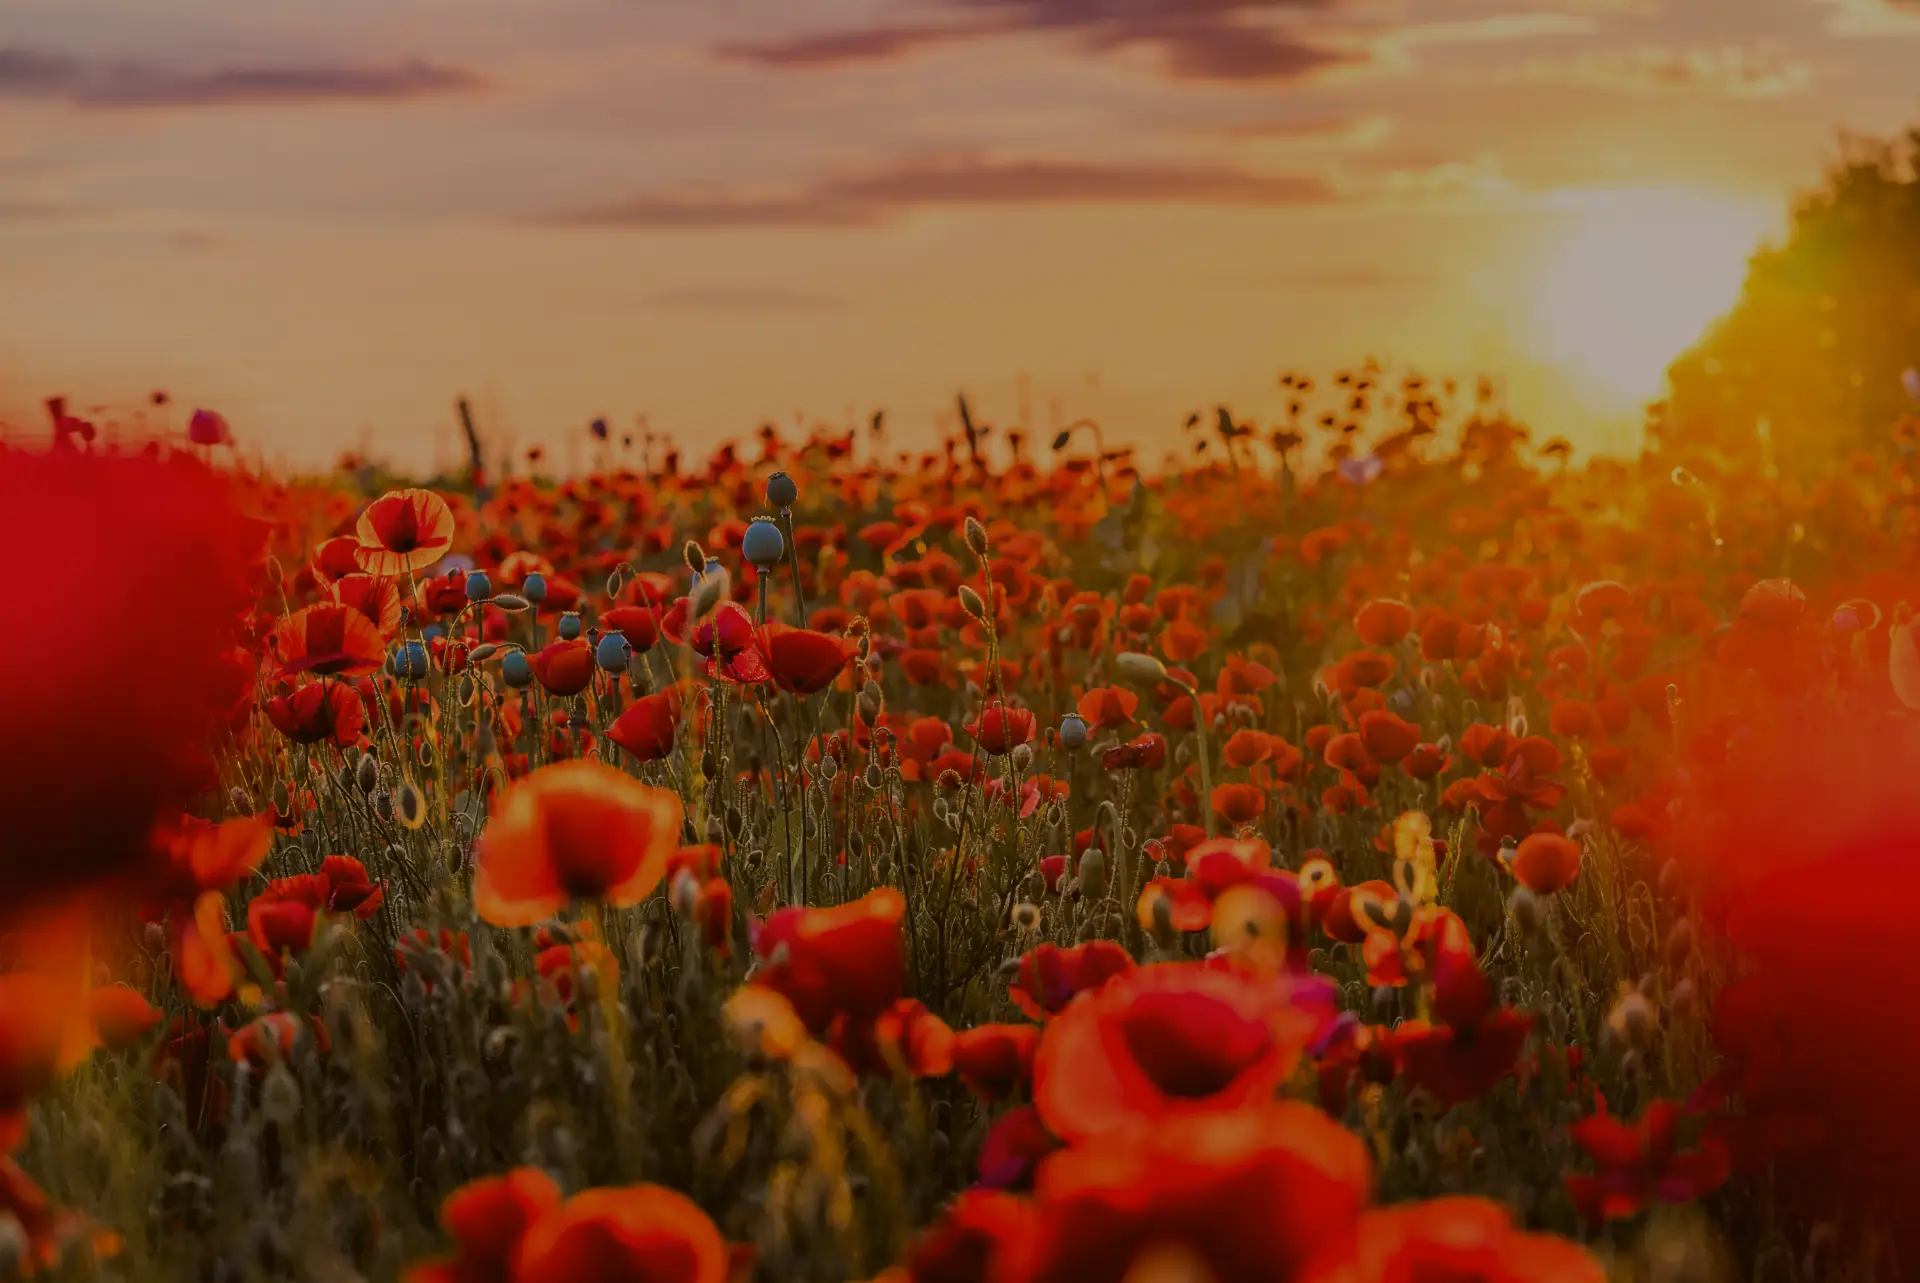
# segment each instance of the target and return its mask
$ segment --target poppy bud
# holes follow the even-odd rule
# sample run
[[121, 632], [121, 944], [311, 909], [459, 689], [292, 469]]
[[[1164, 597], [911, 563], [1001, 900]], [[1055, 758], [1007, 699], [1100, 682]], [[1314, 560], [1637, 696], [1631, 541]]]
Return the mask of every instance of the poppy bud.
[[531, 602], [538, 603], [547, 598], [548, 586], [544, 575], [538, 572], [526, 574], [521, 586], [521, 595]]
[[779, 563], [784, 553], [785, 541], [779, 528], [770, 518], [758, 517], [750, 523], [742, 539], [742, 552], [747, 561], [762, 569], [774, 566]]
[[476, 570], [468, 574], [464, 582], [464, 594], [470, 602], [484, 602], [492, 596], [492, 587], [490, 579], [486, 572]]
[[377, 785], [379, 781], [378, 763], [371, 753], [363, 753], [360, 757], [355, 769], [355, 782], [363, 793], [370, 793]]
[[696, 578], [704, 574], [707, 564], [707, 556], [697, 541], [689, 540], [683, 545], [683, 560], [691, 572]]
[[715, 565], [705, 570], [695, 581], [688, 606], [688, 619], [702, 619], [730, 596], [731, 588], [730, 576], [723, 567]]
[[530, 662], [524, 652], [517, 649], [507, 652], [503, 658], [501, 666], [502, 676], [508, 685], [516, 689], [525, 688], [534, 679]]
[[372, 795], [372, 803], [377, 817], [384, 822], [391, 822], [394, 818], [392, 800], [389, 794], [383, 790]]
[[1126, 651], [1116, 656], [1115, 665], [1119, 672], [1130, 680], [1140, 684], [1156, 684], [1166, 680], [1168, 676], [1165, 666], [1157, 657], [1144, 652]]
[[1683, 979], [1670, 990], [1668, 1001], [1669, 1008], [1676, 1016], [1684, 1016], [1692, 1012], [1696, 999], [1696, 991], [1691, 979]]
[[869, 763], [865, 770], [863, 778], [867, 789], [877, 791], [882, 788], [884, 781], [883, 774], [877, 764]]
[[492, 598], [490, 604], [504, 610], [514, 612], [523, 611], [529, 609], [532, 603], [528, 598], [519, 594], [501, 593]]
[[290, 811], [291, 803], [290, 793], [285, 782], [281, 780], [276, 780], [273, 785], [271, 795], [275, 811], [282, 815], [286, 814]]
[[828, 753], [819, 764], [819, 771], [822, 778], [830, 782], [837, 777], [839, 769], [838, 758]]
[[1020, 744], [1015, 746], [1012, 752], [1013, 765], [1018, 770], [1023, 772], [1031, 766], [1033, 754], [1032, 746], [1028, 744]]
[[427, 675], [429, 668], [428, 654], [423, 642], [407, 642], [395, 651], [392, 659], [394, 675], [411, 680], [419, 680]]
[[1539, 930], [1543, 920], [1543, 907], [1540, 897], [1526, 886], [1516, 886], [1508, 901], [1508, 910], [1515, 923], [1524, 933], [1531, 934]]
[[475, 648], [469, 653], [469, 662], [475, 664], [482, 663], [493, 656], [500, 648], [496, 642], [486, 642]]
[[943, 770], [937, 778], [936, 785], [939, 789], [950, 792], [958, 790], [962, 784], [962, 778], [957, 771], [949, 768]]
[[1079, 749], [1085, 745], [1088, 737], [1088, 726], [1078, 714], [1070, 713], [1063, 718], [1059, 728], [1059, 740], [1062, 746], [1071, 751]]
[[963, 608], [968, 614], [976, 619], [985, 619], [985, 612], [983, 604], [977, 592], [969, 585], [961, 584], [957, 594]]
[[559, 636], [564, 640], [573, 640], [579, 637], [584, 627], [578, 613], [570, 612], [561, 617], [557, 629]]
[[883, 694], [881, 687], [869, 678], [862, 688], [859, 699], [859, 709], [861, 716], [870, 721], [878, 715], [882, 704]]
[[1084, 897], [1090, 900], [1098, 900], [1106, 896], [1108, 879], [1105, 855], [1097, 845], [1090, 845], [1079, 860], [1077, 881]]
[[1677, 968], [1684, 965], [1693, 948], [1693, 933], [1689, 920], [1683, 918], [1675, 923], [1667, 938], [1666, 945], [1666, 953], [1669, 964]]
[[966, 519], [963, 527], [965, 541], [969, 549], [977, 556], [984, 559], [988, 556], [989, 543], [986, 531], [977, 519], [970, 515]]
[[790, 509], [797, 500], [797, 485], [785, 471], [777, 471], [769, 476], [766, 485], [766, 499], [769, 505], [777, 509]]
[[229, 790], [229, 807], [235, 814], [244, 815], [252, 813], [253, 809], [250, 797], [243, 788], [236, 786]]

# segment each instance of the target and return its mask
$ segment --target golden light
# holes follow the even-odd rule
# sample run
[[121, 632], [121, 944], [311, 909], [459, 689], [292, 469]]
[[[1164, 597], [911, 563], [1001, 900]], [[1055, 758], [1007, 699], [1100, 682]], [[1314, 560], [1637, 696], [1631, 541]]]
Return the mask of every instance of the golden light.
[[1548, 198], [1558, 220], [1545, 263], [1535, 278], [1529, 343], [1541, 358], [1567, 371], [1586, 393], [1635, 406], [1661, 397], [1666, 367], [1737, 300], [1749, 258], [1776, 219], [1771, 206], [1694, 190], [1663, 188], [1611, 188], [1563, 191]]

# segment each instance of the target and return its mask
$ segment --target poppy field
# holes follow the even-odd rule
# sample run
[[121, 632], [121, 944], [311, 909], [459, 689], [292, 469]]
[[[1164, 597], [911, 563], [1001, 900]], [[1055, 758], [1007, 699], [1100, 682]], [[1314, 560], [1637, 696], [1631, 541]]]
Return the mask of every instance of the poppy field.
[[[1656, 434], [1637, 458], [1577, 460], [1470, 394], [1365, 367], [1293, 387], [1296, 418], [1277, 427], [1198, 417], [1165, 463], [1076, 431], [1040, 440], [975, 424], [926, 452], [895, 453], [869, 428], [757, 435], [706, 455], [605, 445], [589, 473], [389, 477], [369, 465], [313, 479], [254, 473], [204, 411], [180, 440], [114, 451], [64, 416], [53, 448], [0, 451], [0, 525], [16, 560], [0, 656], [5, 805], [0, 825], [0, 1276], [190, 1281], [1128, 1283], [1890, 1279], [1917, 1268], [1920, 814], [1913, 801], [1920, 538], [1910, 421], [1855, 455], [1783, 470], [1763, 450], [1693, 449]], [[1321, 399], [1366, 411], [1323, 433]]]

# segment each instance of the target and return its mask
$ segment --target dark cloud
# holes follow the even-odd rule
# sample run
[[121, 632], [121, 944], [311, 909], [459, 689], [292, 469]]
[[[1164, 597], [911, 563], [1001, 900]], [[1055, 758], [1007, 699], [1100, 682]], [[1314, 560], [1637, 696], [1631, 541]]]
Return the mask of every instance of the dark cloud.
[[926, 47], [965, 39], [1033, 32], [1065, 34], [1089, 52], [1106, 53], [1141, 47], [1157, 52], [1167, 73], [1177, 78], [1212, 81], [1269, 81], [1295, 79], [1320, 69], [1353, 60], [1353, 54], [1317, 45], [1261, 20], [1269, 14], [1323, 9], [1330, 0], [946, 0], [955, 20], [919, 26], [884, 26], [808, 34], [784, 40], [723, 46], [719, 54], [771, 67], [813, 68], [892, 59]]
[[918, 162], [825, 180], [798, 190], [773, 195], [719, 191], [661, 193], [542, 220], [561, 225], [658, 229], [833, 228], [871, 226], [926, 207], [1186, 204], [1249, 207], [1319, 204], [1335, 197], [1325, 181], [1312, 176], [1272, 175], [1221, 167], [1057, 161], [964, 161]]
[[418, 60], [388, 65], [330, 65], [245, 67], [190, 71], [137, 63], [89, 64], [71, 57], [15, 48], [0, 48], [0, 98], [41, 98], [87, 107], [130, 109], [310, 104], [333, 102], [392, 102], [470, 92], [485, 86], [483, 78], [467, 68]]

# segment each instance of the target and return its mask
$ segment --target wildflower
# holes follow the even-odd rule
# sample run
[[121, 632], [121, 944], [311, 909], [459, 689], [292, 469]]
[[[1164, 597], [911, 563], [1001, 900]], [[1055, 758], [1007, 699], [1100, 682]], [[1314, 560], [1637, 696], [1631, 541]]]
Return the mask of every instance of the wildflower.
[[884, 1276], [891, 1283], [982, 1283], [1002, 1276], [997, 1269], [1033, 1233], [1033, 1210], [1027, 1201], [991, 1188], [963, 1191], [909, 1246], [901, 1269]]
[[1731, 1173], [1731, 1159], [1724, 1144], [1709, 1134], [1695, 1150], [1682, 1151], [1678, 1145], [1678, 1130], [1682, 1115], [1680, 1106], [1670, 1101], [1656, 1101], [1631, 1125], [1607, 1114], [1603, 1100], [1597, 1112], [1570, 1126], [1569, 1133], [1577, 1148], [1600, 1169], [1595, 1174], [1570, 1174], [1565, 1178], [1568, 1190], [1581, 1214], [1594, 1221], [1631, 1217], [1655, 1202], [1688, 1203], [1718, 1189]]
[[1511, 861], [1510, 870], [1521, 884], [1537, 894], [1552, 894], [1570, 885], [1578, 878], [1582, 856], [1582, 844], [1555, 833], [1532, 833], [1521, 841]]
[[1548, 1235], [1516, 1231], [1504, 1207], [1482, 1198], [1457, 1196], [1367, 1210], [1323, 1249], [1298, 1276], [1302, 1283], [1389, 1283], [1393, 1280], [1439, 1277], [1463, 1283], [1605, 1283], [1606, 1271], [1577, 1244]]
[[605, 611], [599, 619], [603, 627], [624, 638], [635, 654], [646, 654], [656, 643], [659, 636], [659, 623], [657, 612], [649, 606], [623, 605]]
[[1118, 728], [1130, 724], [1139, 703], [1139, 695], [1120, 687], [1109, 686], [1090, 689], [1075, 703], [1078, 714], [1084, 725], [1095, 731]]
[[1209, 1278], [1217, 1283], [1267, 1283], [1294, 1278], [1310, 1260], [1348, 1234], [1367, 1197], [1371, 1179], [1364, 1143], [1311, 1106], [1285, 1102], [1220, 1113], [1195, 1113], [1089, 1140], [1053, 1154], [1040, 1164], [1035, 1183], [1036, 1230], [1003, 1267], [1005, 1277], [1028, 1283], [1114, 1283], [1179, 1270], [1173, 1277]]
[[1392, 763], [1401, 761], [1413, 753], [1420, 740], [1420, 728], [1389, 711], [1378, 709], [1362, 713], [1359, 718], [1359, 738], [1364, 751], [1371, 760], [1378, 763]]
[[761, 925], [753, 947], [762, 964], [754, 971], [751, 982], [772, 988], [787, 998], [806, 1025], [816, 1035], [824, 1033], [838, 1015], [859, 1021], [873, 1021], [902, 995], [904, 959], [899, 925], [906, 905], [899, 891], [882, 887], [849, 904], [823, 909], [789, 907], [776, 912]]
[[1049, 943], [1038, 946], [1020, 957], [1008, 995], [1027, 1014], [1038, 1021], [1060, 1011], [1078, 994], [1098, 988], [1113, 977], [1135, 968], [1134, 959], [1119, 945], [1110, 941], [1093, 940], [1067, 949]]
[[967, 732], [975, 738], [984, 752], [997, 756], [1009, 753], [1016, 746], [1029, 742], [1035, 733], [1036, 721], [1033, 711], [996, 702], [983, 711], [978, 718], [966, 725]]
[[282, 661], [281, 675], [308, 673], [323, 676], [357, 676], [378, 671], [385, 658], [385, 643], [377, 627], [361, 613], [351, 607], [335, 604], [322, 604], [303, 608], [280, 622], [274, 633], [275, 644]]
[[571, 899], [596, 899], [620, 908], [640, 902], [658, 883], [681, 834], [682, 804], [676, 793], [644, 785], [605, 764], [585, 759], [544, 766], [508, 788], [483, 835], [478, 852], [473, 889], [475, 908], [482, 918], [497, 926], [531, 925], [553, 915]]
[[387, 493], [369, 505], [360, 518], [356, 530], [359, 564], [372, 575], [398, 576], [434, 565], [451, 550], [455, 526], [454, 516], [444, 499], [432, 492], [418, 489], [405, 489]]
[[1355, 618], [1355, 628], [1364, 644], [1376, 647], [1393, 647], [1413, 628], [1413, 609], [1403, 602], [1390, 599], [1375, 599], [1362, 606]]
[[684, 700], [676, 687], [636, 699], [606, 730], [607, 737], [642, 762], [659, 760], [673, 751]]
[[1029, 1025], [989, 1024], [975, 1027], [956, 1036], [952, 1052], [955, 1068], [966, 1085], [987, 1100], [996, 1100], [1011, 1094], [1028, 1080], [1040, 1036], [1040, 1029]]
[[1226, 783], [1214, 787], [1210, 796], [1212, 810], [1234, 825], [1250, 823], [1260, 817], [1266, 809], [1266, 796], [1263, 790], [1251, 784], [1239, 783]]
[[783, 689], [801, 695], [813, 694], [830, 686], [853, 658], [853, 644], [847, 638], [775, 622], [761, 626], [756, 641], [774, 682]]
[[311, 744], [325, 741], [343, 747], [353, 744], [359, 739], [365, 723], [365, 708], [357, 692], [349, 685], [315, 680], [262, 701], [261, 707], [274, 727], [294, 743]]
[[526, 657], [534, 676], [549, 693], [561, 696], [577, 695], [592, 683], [595, 667], [593, 648], [583, 639], [556, 641]]
[[1165, 963], [1129, 970], [1058, 1013], [1048, 1026], [1034, 1060], [1034, 1100], [1051, 1132], [1070, 1142], [1116, 1130], [1138, 1121], [1161, 1122], [1189, 1113], [1230, 1109], [1268, 1099], [1291, 1073], [1315, 1029], [1316, 1018], [1270, 984], [1199, 964]]

